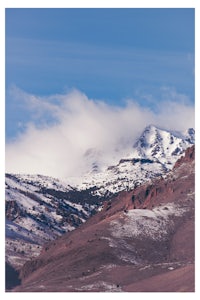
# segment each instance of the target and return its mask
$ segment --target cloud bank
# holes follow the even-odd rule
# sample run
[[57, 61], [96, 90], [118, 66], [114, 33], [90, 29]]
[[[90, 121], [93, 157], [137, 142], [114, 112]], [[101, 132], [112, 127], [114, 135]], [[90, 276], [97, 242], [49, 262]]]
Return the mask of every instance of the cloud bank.
[[87, 169], [91, 160], [98, 160], [101, 165], [106, 165], [108, 161], [113, 162], [129, 151], [136, 140], [147, 125], [153, 124], [166, 129], [183, 131], [190, 127], [194, 127], [194, 107], [189, 104], [185, 96], [178, 95], [174, 92], [170, 92], [164, 101], [160, 102], [155, 101], [150, 107], [145, 107], [133, 100], [127, 100], [123, 107], [109, 105], [102, 101], [90, 99], [84, 94], [76, 90], [74, 90], [64, 95], [54, 95], [47, 97], [39, 97], [28, 94], [16, 88], [13, 93], [18, 100], [22, 101], [25, 106], [33, 112], [35, 120], [26, 125], [26, 129], [15, 141], [9, 142], [6, 146], [6, 172], [15, 173], [26, 173], [47, 175], [62, 178], [66, 178], [83, 174]]

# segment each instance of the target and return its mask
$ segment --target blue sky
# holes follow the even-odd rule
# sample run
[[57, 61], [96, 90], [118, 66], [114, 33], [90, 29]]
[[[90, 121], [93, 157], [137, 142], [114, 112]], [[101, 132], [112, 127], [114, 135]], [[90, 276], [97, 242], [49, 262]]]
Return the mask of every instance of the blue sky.
[[28, 101], [23, 101], [26, 94], [28, 100], [31, 94], [40, 97], [40, 101], [49, 101], [49, 96], [57, 94], [61, 95], [76, 89], [87, 95], [88, 98], [102, 100], [112, 106], [124, 106], [127, 99], [133, 99], [141, 106], [151, 109], [155, 109], [155, 101], [165, 101], [168, 96], [175, 102], [185, 101], [194, 106], [194, 9], [124, 9], [30, 9], [18, 9], [6, 9], [6, 134], [7, 140], [17, 137], [18, 133], [26, 129], [26, 124], [31, 122], [40, 124], [44, 122], [50, 122], [56, 119], [48, 113], [35, 117], [35, 111]]

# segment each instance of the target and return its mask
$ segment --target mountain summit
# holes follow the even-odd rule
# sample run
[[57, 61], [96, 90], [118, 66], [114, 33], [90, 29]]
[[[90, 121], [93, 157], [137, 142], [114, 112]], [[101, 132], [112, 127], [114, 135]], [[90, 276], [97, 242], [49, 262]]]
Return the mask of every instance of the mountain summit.
[[148, 125], [150, 126], [146, 127], [141, 136], [137, 141], [133, 147], [134, 151], [134, 156], [145, 158], [157, 158], [160, 162], [167, 163], [171, 163], [175, 161], [179, 155], [183, 153], [186, 148], [192, 144], [194, 144], [194, 129], [188, 129], [186, 133], [182, 134], [178, 132], [169, 131], [161, 129], [153, 125]]

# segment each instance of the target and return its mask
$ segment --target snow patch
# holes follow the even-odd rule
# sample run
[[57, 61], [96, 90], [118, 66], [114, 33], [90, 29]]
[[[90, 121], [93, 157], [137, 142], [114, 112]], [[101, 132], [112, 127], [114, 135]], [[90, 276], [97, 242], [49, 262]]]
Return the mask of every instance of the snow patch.
[[177, 217], [183, 215], [187, 208], [180, 208], [172, 202], [168, 204], [155, 208], [152, 210], [147, 210], [137, 209], [129, 210], [127, 214], [117, 220], [111, 221], [110, 225], [111, 227], [111, 233], [113, 237], [118, 238], [142, 237], [147, 236], [155, 240], [163, 240], [168, 235], [169, 231], [169, 224], [173, 225], [173, 221], [172, 221], [171, 217], [175, 216]]
[[93, 284], [90, 284], [82, 286], [81, 288], [77, 288], [77, 290], [88, 291], [93, 291], [91, 290], [95, 291], [96, 289], [101, 291], [102, 292], [120, 292], [123, 290], [120, 287], [120, 286], [112, 284], [113, 283], [109, 283], [102, 281], [100, 281]]

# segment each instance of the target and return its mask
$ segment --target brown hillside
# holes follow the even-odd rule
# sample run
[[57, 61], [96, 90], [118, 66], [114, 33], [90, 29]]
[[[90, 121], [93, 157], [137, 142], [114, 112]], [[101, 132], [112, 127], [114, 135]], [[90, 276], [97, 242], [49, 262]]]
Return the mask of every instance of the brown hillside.
[[186, 151], [185, 157], [179, 160], [172, 171], [163, 178], [158, 179], [137, 188], [133, 191], [120, 193], [117, 197], [105, 203], [103, 210], [91, 218], [77, 229], [46, 245], [38, 258], [26, 263], [20, 273], [22, 284], [13, 291], [22, 292], [36, 292], [97, 291], [121, 291], [144, 292], [148, 291], [159, 292], [189, 292], [194, 291], [194, 178], [194, 146]]

